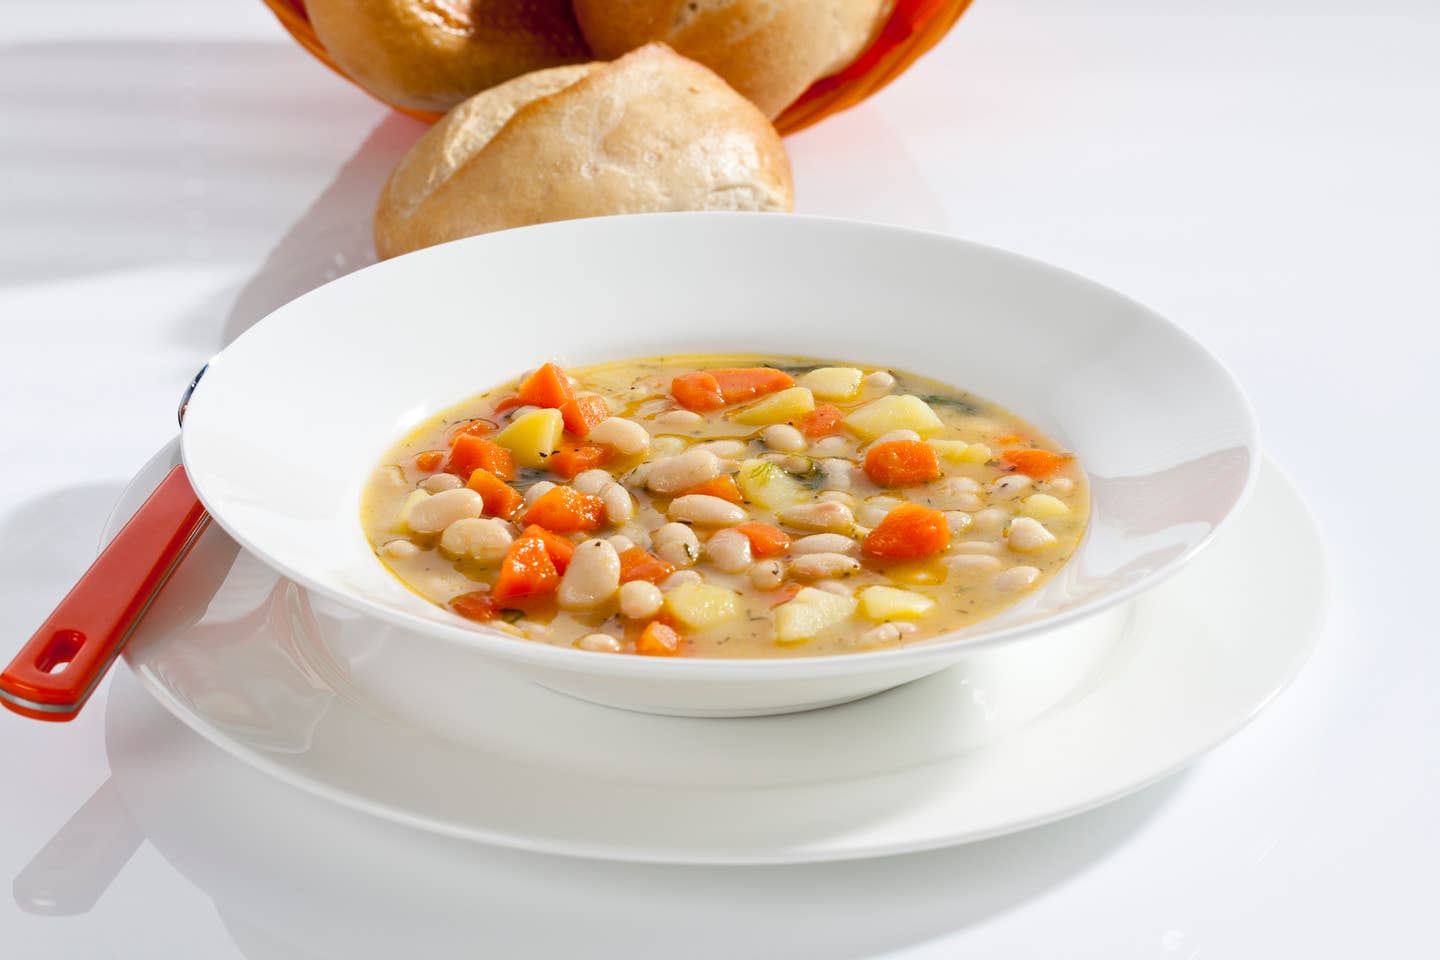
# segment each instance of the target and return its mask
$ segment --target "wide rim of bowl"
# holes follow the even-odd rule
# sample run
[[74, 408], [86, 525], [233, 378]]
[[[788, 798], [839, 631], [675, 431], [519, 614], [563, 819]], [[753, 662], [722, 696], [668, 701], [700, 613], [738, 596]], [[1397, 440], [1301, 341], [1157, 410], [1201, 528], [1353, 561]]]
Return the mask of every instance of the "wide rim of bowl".
[[[1039, 272], [1059, 276], [1127, 306], [1146, 321], [1163, 327], [1214, 368], [1245, 424], [1243, 447], [1249, 455], [1244, 483], [1226, 513], [1193, 543], [1160, 566], [1132, 582], [1072, 608], [999, 630], [973, 632], [986, 621], [907, 646], [834, 654], [772, 658], [668, 658], [598, 655], [591, 651], [528, 640], [478, 625], [449, 624], [420, 617], [359, 595], [331, 587], [261, 549], [216, 511], [202, 484], [191, 480], [198, 498], [227, 534], [273, 569], [299, 585], [355, 611], [423, 636], [502, 660], [629, 678], [706, 675], [718, 679], [730, 676], [839, 675], [897, 670], [1014, 642], [1087, 618], [1146, 592], [1176, 574], [1228, 527], [1255, 490], [1263, 460], [1258, 419], [1236, 375], [1212, 350], [1184, 328], [1139, 301], [1080, 274], [1024, 254], [939, 232], [845, 218], [795, 214], [722, 212], [716, 211], [631, 214], [545, 223], [459, 239], [371, 265], [331, 281], [288, 302], [251, 326], [212, 359], [212, 365], [279, 311], [310, 298], [322, 287], [364, 281], [442, 249], [503, 243], [509, 234], [589, 229], [603, 229], [603, 223], [646, 221], [675, 223], [736, 222], [787, 225], [782, 227], [857, 230], [946, 244], [1018, 261]], [[189, 467], [189, 432], [181, 426], [181, 458]], [[203, 402], [205, 380], [194, 391]], [[1091, 536], [1088, 527], [1076, 554]]]

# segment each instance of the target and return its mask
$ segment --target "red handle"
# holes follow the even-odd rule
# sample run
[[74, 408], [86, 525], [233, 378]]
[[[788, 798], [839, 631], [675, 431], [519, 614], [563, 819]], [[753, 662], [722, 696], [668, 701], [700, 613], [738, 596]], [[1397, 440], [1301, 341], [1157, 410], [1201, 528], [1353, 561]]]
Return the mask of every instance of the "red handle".
[[77, 714], [159, 592], [209, 522], [210, 518], [192, 490], [183, 467], [176, 465], [99, 556], [0, 677], [0, 703], [16, 713], [39, 720], [68, 721]]

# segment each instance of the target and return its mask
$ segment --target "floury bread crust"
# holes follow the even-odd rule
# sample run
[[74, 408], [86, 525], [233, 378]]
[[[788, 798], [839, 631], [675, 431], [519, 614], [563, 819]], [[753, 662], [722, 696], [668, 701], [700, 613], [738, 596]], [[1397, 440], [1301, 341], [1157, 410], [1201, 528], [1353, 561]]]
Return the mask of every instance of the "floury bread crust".
[[453, 239], [528, 224], [610, 214], [685, 210], [788, 211], [794, 206], [790, 163], [777, 133], [760, 111], [711, 71], [655, 43], [610, 62], [556, 68], [524, 76], [470, 98], [425, 134], [395, 168], [382, 191], [375, 215], [375, 239], [378, 255], [386, 258]]

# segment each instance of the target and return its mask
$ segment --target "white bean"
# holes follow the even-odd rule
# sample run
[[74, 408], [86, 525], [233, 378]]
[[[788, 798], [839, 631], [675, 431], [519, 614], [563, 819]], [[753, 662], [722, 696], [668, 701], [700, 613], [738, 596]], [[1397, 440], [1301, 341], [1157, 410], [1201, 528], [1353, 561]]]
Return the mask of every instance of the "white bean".
[[458, 489], [464, 485], [457, 475], [446, 473], [440, 473], [428, 477], [419, 483], [419, 488], [431, 493], [439, 493], [447, 490]]
[[799, 556], [791, 563], [791, 571], [794, 575], [808, 579], [824, 577], [843, 577], [858, 572], [861, 568], [860, 562], [854, 558], [841, 553], [812, 553]]
[[483, 563], [497, 562], [504, 557], [513, 540], [508, 523], [492, 518], [464, 518], [456, 521], [445, 528], [439, 544], [441, 551], [450, 557], [471, 559]]
[[686, 410], [671, 410], [659, 414], [654, 418], [656, 423], [667, 426], [686, 427], [698, 425], [704, 422], [704, 417], [697, 412]]
[[527, 505], [531, 505], [543, 495], [556, 488], [557, 484], [547, 480], [541, 480], [532, 484], [524, 493], [524, 501]]
[[625, 418], [611, 417], [594, 426], [587, 436], [587, 441], [611, 446], [619, 453], [625, 456], [637, 455], [648, 451], [652, 445], [649, 433], [639, 424]]
[[613, 478], [608, 471], [598, 468], [594, 468], [580, 472], [571, 482], [571, 486], [579, 492], [592, 495], [597, 494], [608, 483], [613, 482]]
[[677, 568], [689, 567], [695, 563], [699, 556], [699, 541], [692, 529], [680, 523], [666, 523], [652, 537], [652, 547], [659, 557]]
[[621, 534], [616, 534], [607, 538], [608, 541], [618, 554], [622, 554], [636, 545], [634, 541], [629, 537]]
[[998, 557], [987, 554], [959, 554], [944, 557], [940, 562], [957, 573], [971, 576], [998, 569], [1002, 566], [1002, 562]]
[[604, 540], [592, 539], [577, 546], [557, 590], [557, 602], [561, 608], [571, 610], [592, 608], [607, 601], [615, 595], [620, 585], [620, 561], [612, 545]]
[[1034, 552], [1054, 544], [1058, 539], [1042, 524], [1030, 517], [1018, 517], [1011, 522], [1008, 535], [1008, 544], [1011, 550], [1022, 552]]
[[1010, 511], [997, 507], [987, 507], [971, 514], [975, 529], [979, 532], [997, 532], [1002, 529], [1011, 515]]
[[861, 471], [853, 462], [838, 458], [827, 458], [817, 462], [824, 478], [824, 484], [827, 489], [845, 491], [853, 487]]
[[407, 520], [409, 527], [419, 533], [438, 533], [457, 520], [469, 517], [480, 517], [483, 513], [483, 500], [479, 494], [467, 488], [461, 488], [441, 492], [425, 498], [411, 506]]
[[846, 641], [850, 645], [861, 647], [870, 647], [886, 645], [896, 643], [905, 637], [916, 632], [918, 628], [916, 624], [903, 621], [893, 621], [884, 623], [863, 632]]
[[1050, 492], [1063, 495], [1072, 492], [1075, 485], [1072, 479], [1065, 477], [1060, 477], [1043, 481], [1040, 485], [1042, 488]]
[[958, 554], [985, 554], [998, 556], [1004, 551], [1005, 545], [1003, 541], [992, 541], [971, 540], [954, 543], [950, 548], [950, 552]]
[[854, 516], [851, 510], [843, 504], [832, 502], [817, 502], [789, 507], [777, 512], [777, 517], [784, 523], [799, 529], [823, 532], [846, 532], [854, 525]]
[[927, 485], [922, 490], [918, 498], [928, 505], [940, 510], [953, 510], [974, 511], [982, 508], [984, 503], [980, 495], [975, 492], [979, 485], [969, 477], [950, 477]]
[[867, 375], [864, 381], [867, 387], [878, 390], [889, 390], [895, 384], [895, 378], [889, 373], [885, 371], [876, 371]]
[[1014, 497], [1031, 486], [1031, 478], [1022, 474], [1012, 474], [998, 478], [992, 483], [991, 488], [993, 494], [1002, 497]]
[[600, 489], [599, 494], [604, 504], [606, 519], [609, 524], [619, 526], [629, 522], [635, 515], [635, 504], [630, 492], [618, 483], [609, 481]]
[[620, 482], [625, 486], [636, 489], [643, 489], [653, 466], [653, 462], [646, 462], [640, 464], [633, 470], [621, 478]]
[[743, 508], [722, 498], [703, 494], [692, 494], [678, 497], [671, 501], [666, 514], [671, 520], [688, 522], [709, 526], [731, 526], [743, 522], [747, 515]]
[[644, 619], [652, 617], [660, 611], [664, 601], [662, 591], [654, 584], [641, 580], [637, 580], [621, 585], [619, 592], [619, 604], [621, 613], [626, 617], [632, 619]]
[[852, 555], [858, 552], [859, 546], [855, 541], [844, 535], [832, 533], [820, 533], [799, 538], [792, 543], [790, 550], [794, 555], [801, 555], [819, 553], [834, 553]]
[[645, 481], [648, 488], [656, 493], [677, 493], [719, 476], [721, 471], [719, 460], [713, 452], [701, 449], [692, 449], [676, 456], [654, 462]]
[[623, 650], [622, 645], [618, 639], [603, 633], [594, 633], [583, 636], [574, 642], [575, 647], [592, 652], [605, 653], [619, 653]]
[[766, 446], [777, 451], [789, 453], [795, 453], [804, 452], [808, 445], [804, 437], [799, 430], [787, 424], [773, 424], [762, 430], [761, 437]]
[[1002, 572], [995, 578], [995, 585], [996, 589], [1009, 592], [1013, 592], [1027, 589], [1033, 585], [1037, 579], [1040, 571], [1036, 567], [1026, 566], [1016, 566]]
[[837, 595], [849, 597], [854, 595], [850, 587], [836, 580], [820, 580], [813, 583], [813, 587]]
[[886, 496], [874, 496], [866, 499], [859, 509], [858, 518], [863, 525], [870, 527], [877, 526], [891, 510], [900, 505], [903, 501], [897, 498]]
[[812, 456], [819, 458], [852, 456], [855, 451], [854, 444], [845, 437], [837, 436], [829, 436], [817, 440], [810, 446], [810, 452]]
[[973, 522], [970, 515], [961, 511], [952, 511], [944, 512], [951, 534], [956, 535], [965, 531]]
[[389, 558], [399, 560], [407, 559], [418, 555], [421, 551], [420, 547], [406, 539], [397, 539], [389, 541], [382, 545], [381, 552]]
[[901, 428], [884, 433], [879, 436], [872, 442], [871, 446], [898, 441], [919, 441], [921, 438], [919, 433], [911, 429]]
[[679, 570], [666, 578], [660, 585], [662, 591], [669, 591], [687, 583], [701, 584], [703, 580], [700, 574], [692, 570]]
[[855, 497], [847, 492], [839, 490], [825, 490], [818, 495], [817, 499], [822, 502], [833, 502], [840, 503], [854, 510], [856, 503]]
[[675, 456], [685, 451], [688, 445], [688, 441], [680, 437], [674, 436], [656, 436], [652, 442], [651, 455], [656, 458], [666, 458]]
[[696, 444], [692, 449], [707, 451], [722, 459], [737, 459], [742, 458], [747, 454], [749, 447], [745, 441], [728, 440], [714, 440]]
[[758, 562], [750, 569], [750, 581], [757, 590], [768, 591], [778, 588], [784, 579], [785, 569], [781, 561], [772, 559]]
[[802, 455], [768, 452], [760, 455], [759, 459], [773, 464], [789, 473], [798, 475], [810, 473], [813, 463], [808, 457]]
[[742, 533], [731, 529], [723, 529], [711, 536], [705, 543], [705, 553], [715, 567], [724, 573], [741, 573], [752, 564], [752, 551], [749, 538]]

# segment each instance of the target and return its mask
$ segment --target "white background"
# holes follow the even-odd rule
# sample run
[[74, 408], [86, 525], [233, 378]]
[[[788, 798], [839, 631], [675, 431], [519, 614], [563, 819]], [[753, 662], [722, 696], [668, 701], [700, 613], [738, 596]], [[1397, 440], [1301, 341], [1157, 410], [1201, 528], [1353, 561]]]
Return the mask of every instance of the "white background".
[[[1301, 679], [1246, 731], [1185, 774], [1100, 813], [966, 850], [823, 868], [659, 873], [472, 849], [543, 880], [548, 872], [635, 894], [633, 910], [588, 920], [574, 954], [648, 955], [655, 917], [693, 917], [695, 955], [767, 952], [786, 956], [1223, 957], [1423, 956], [1435, 953], [1440, 654], [1433, 600], [1440, 513], [1436, 322], [1440, 320], [1440, 10], [1430, 3], [1255, 0], [979, 0], [944, 44], [879, 97], [790, 140], [801, 210], [937, 229], [1049, 260], [1122, 290], [1181, 323], [1229, 362], [1255, 401], [1269, 454], [1294, 476], [1323, 523], [1335, 576], [1329, 629]], [[172, 433], [179, 390], [205, 358], [274, 305], [369, 260], [368, 213], [380, 180], [419, 130], [330, 75], [285, 39], [258, 0], [3, 3], [0, 15], [0, 653], [7, 659], [87, 564], [106, 513], [126, 480]], [[235, 921], [236, 906], [200, 875], [227, 876], [224, 858], [182, 873], [151, 836], [85, 914], [37, 916], [0, 895], [0, 949], [6, 957], [353, 957], [358, 939], [305, 926], [327, 892], [295, 898], [292, 915]], [[15, 876], [107, 778], [105, 690], [75, 724], [49, 726], [0, 715], [0, 878]], [[541, 920], [546, 935], [447, 925], [452, 918], [356, 905], [376, 928], [358, 943], [405, 943], [385, 921], [464, 932], [466, 952], [511, 954], [564, 941], [565, 919]], [[843, 941], [824, 935], [828, 903], [865, 911]], [[254, 777], [254, 806], [317, 803]], [[378, 844], [412, 841], [339, 809]], [[392, 896], [403, 905], [410, 882], [393, 877]], [[553, 902], [557, 918], [584, 905]], [[1284, 565], [1286, 543], [1264, 560]]]

